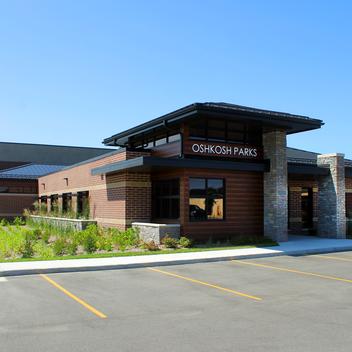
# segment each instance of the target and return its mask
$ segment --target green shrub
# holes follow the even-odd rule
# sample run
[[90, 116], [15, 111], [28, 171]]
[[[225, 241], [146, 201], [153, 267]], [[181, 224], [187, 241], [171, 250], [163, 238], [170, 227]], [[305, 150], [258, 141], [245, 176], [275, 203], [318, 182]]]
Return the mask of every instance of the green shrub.
[[76, 237], [78, 241], [78, 243], [82, 245], [84, 249], [87, 253], [92, 253], [96, 251], [97, 249], [97, 244], [99, 232], [99, 230], [97, 226], [92, 224], [88, 226], [85, 230], [81, 231]]
[[97, 241], [96, 236], [95, 236], [92, 234], [88, 234], [84, 239], [83, 243], [83, 247], [86, 252], [88, 253], [92, 253], [96, 251], [97, 249]]
[[22, 253], [21, 253], [24, 258], [28, 258], [33, 256], [34, 252], [34, 248], [33, 248], [36, 241], [36, 235], [34, 231], [26, 229], [24, 232], [24, 245], [22, 249]]
[[53, 254], [53, 249], [46, 244], [43, 240], [40, 240], [33, 245], [34, 254], [36, 257], [45, 258], [49, 258], [53, 257], [54, 253]]
[[139, 238], [138, 233], [135, 229], [131, 228], [130, 228], [125, 231], [121, 231], [117, 229], [116, 229], [111, 228], [110, 231], [112, 238], [113, 243], [118, 249], [123, 251], [128, 248], [137, 246], [139, 243]]
[[55, 256], [61, 256], [66, 254], [67, 252], [67, 247], [68, 245], [65, 239], [63, 238], [59, 238], [55, 240], [52, 246], [53, 252]]
[[98, 237], [97, 242], [97, 246], [98, 250], [112, 251], [113, 249], [113, 242], [111, 237], [107, 234], [102, 234]]
[[45, 243], [49, 243], [49, 240], [51, 236], [51, 230], [47, 228], [44, 228], [41, 232], [41, 238]]
[[78, 244], [74, 241], [73, 241], [67, 244], [67, 254], [72, 255], [76, 255], [78, 248]]
[[16, 218], [13, 220], [13, 225], [17, 226], [21, 226], [26, 224], [25, 223], [22, 218], [18, 217], [14, 217]]
[[179, 240], [179, 245], [184, 248], [188, 248], [192, 247], [193, 244], [191, 239], [190, 239], [186, 237], [181, 237]]
[[5, 259], [6, 258], [15, 258], [22, 255], [23, 250], [24, 246], [24, 237], [23, 232], [11, 230], [8, 228], [0, 228], [0, 257]]
[[178, 243], [177, 239], [173, 238], [169, 236], [165, 236], [162, 240], [162, 244], [167, 248], [177, 248], [178, 244]]
[[3, 218], [0, 220], [0, 226], [6, 227], [4, 226], [9, 226], [9, 223], [7, 219]]
[[147, 250], [150, 251], [158, 251], [160, 249], [153, 240], [152, 241], [142, 242], [141, 245], [142, 248]]

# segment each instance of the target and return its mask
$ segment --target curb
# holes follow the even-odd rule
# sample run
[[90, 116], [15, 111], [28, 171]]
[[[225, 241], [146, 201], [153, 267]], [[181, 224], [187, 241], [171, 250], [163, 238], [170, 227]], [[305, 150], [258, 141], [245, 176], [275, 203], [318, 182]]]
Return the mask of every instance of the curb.
[[142, 268], [160, 266], [166, 266], [190, 264], [205, 263], [226, 261], [248, 259], [264, 258], [282, 256], [300, 256], [312, 254], [319, 254], [348, 251], [352, 251], [352, 244], [351, 246], [323, 248], [316, 248], [301, 250], [284, 251], [280, 252], [240, 255], [224, 256], [212, 258], [204, 258], [184, 259], [165, 261], [156, 261], [149, 263], [137, 263], [123, 264], [101, 265], [74, 267], [62, 267], [52, 268], [34, 269], [30, 268], [26, 269], [12, 269], [0, 271], [0, 277], [32, 275], [58, 273], [81, 272], [95, 271], [127, 269]]

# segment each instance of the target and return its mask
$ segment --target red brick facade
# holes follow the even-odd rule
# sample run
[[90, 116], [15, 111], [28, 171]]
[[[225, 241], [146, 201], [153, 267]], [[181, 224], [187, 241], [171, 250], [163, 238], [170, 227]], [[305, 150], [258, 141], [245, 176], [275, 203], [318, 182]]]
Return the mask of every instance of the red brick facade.
[[32, 208], [33, 204], [37, 199], [38, 188], [36, 180], [12, 180], [0, 179], [0, 187], [4, 189], [4, 191], [0, 193], [0, 218], [11, 218], [23, 215], [24, 209], [28, 208]]
[[79, 192], [89, 191], [90, 217], [97, 220], [100, 225], [107, 226], [114, 226], [123, 229], [129, 226], [134, 221], [150, 221], [151, 205], [151, 183], [149, 174], [122, 172], [106, 176], [102, 175], [94, 176], [91, 175], [91, 169], [112, 163], [130, 159], [141, 156], [150, 154], [146, 152], [138, 152], [122, 150], [106, 156], [66, 169], [53, 174], [42, 177], [38, 180], [39, 188], [39, 196], [49, 196], [55, 194], [61, 195], [65, 193], [70, 193], [74, 196]]

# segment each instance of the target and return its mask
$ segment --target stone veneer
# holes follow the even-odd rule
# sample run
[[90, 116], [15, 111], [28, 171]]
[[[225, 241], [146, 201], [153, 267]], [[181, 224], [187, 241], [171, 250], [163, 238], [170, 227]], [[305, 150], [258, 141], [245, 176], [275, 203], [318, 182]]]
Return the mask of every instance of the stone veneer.
[[179, 239], [180, 237], [180, 224], [167, 224], [147, 223], [143, 223], [133, 222], [132, 227], [138, 230], [140, 239], [147, 242], [154, 241], [158, 245], [162, 243], [162, 239], [167, 236], [172, 238]]
[[264, 158], [270, 160], [270, 172], [264, 173], [264, 235], [278, 241], [288, 241], [288, 192], [286, 144], [286, 132], [279, 130], [265, 132], [263, 134]]
[[329, 168], [330, 172], [329, 176], [324, 176], [320, 177], [319, 184], [318, 207], [318, 235], [322, 237], [337, 238], [346, 238], [346, 219], [345, 196], [345, 175], [344, 154], [324, 154], [318, 156], [318, 166]]

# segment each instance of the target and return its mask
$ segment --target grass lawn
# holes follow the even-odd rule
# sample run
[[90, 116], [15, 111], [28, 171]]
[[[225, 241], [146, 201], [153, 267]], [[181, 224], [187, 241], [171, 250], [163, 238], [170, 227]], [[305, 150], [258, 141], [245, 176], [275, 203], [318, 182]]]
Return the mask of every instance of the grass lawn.
[[4, 259], [0, 259], [0, 262], [4, 263], [13, 262], [41, 261], [54, 260], [82, 259], [97, 258], [123, 257], [130, 256], [155, 255], [165, 254], [182, 253], [187, 253], [208, 251], [227, 250], [235, 249], [254, 248], [261, 247], [278, 246], [277, 242], [273, 241], [271, 242], [266, 239], [265, 243], [260, 243], [253, 245], [237, 245], [239, 246], [224, 245], [196, 246], [191, 248], [169, 249], [163, 249], [155, 251], [133, 251], [117, 252], [101, 253], [83, 254], [71, 255], [59, 256], [55, 256], [44, 258], [35, 257], [29, 258]]

